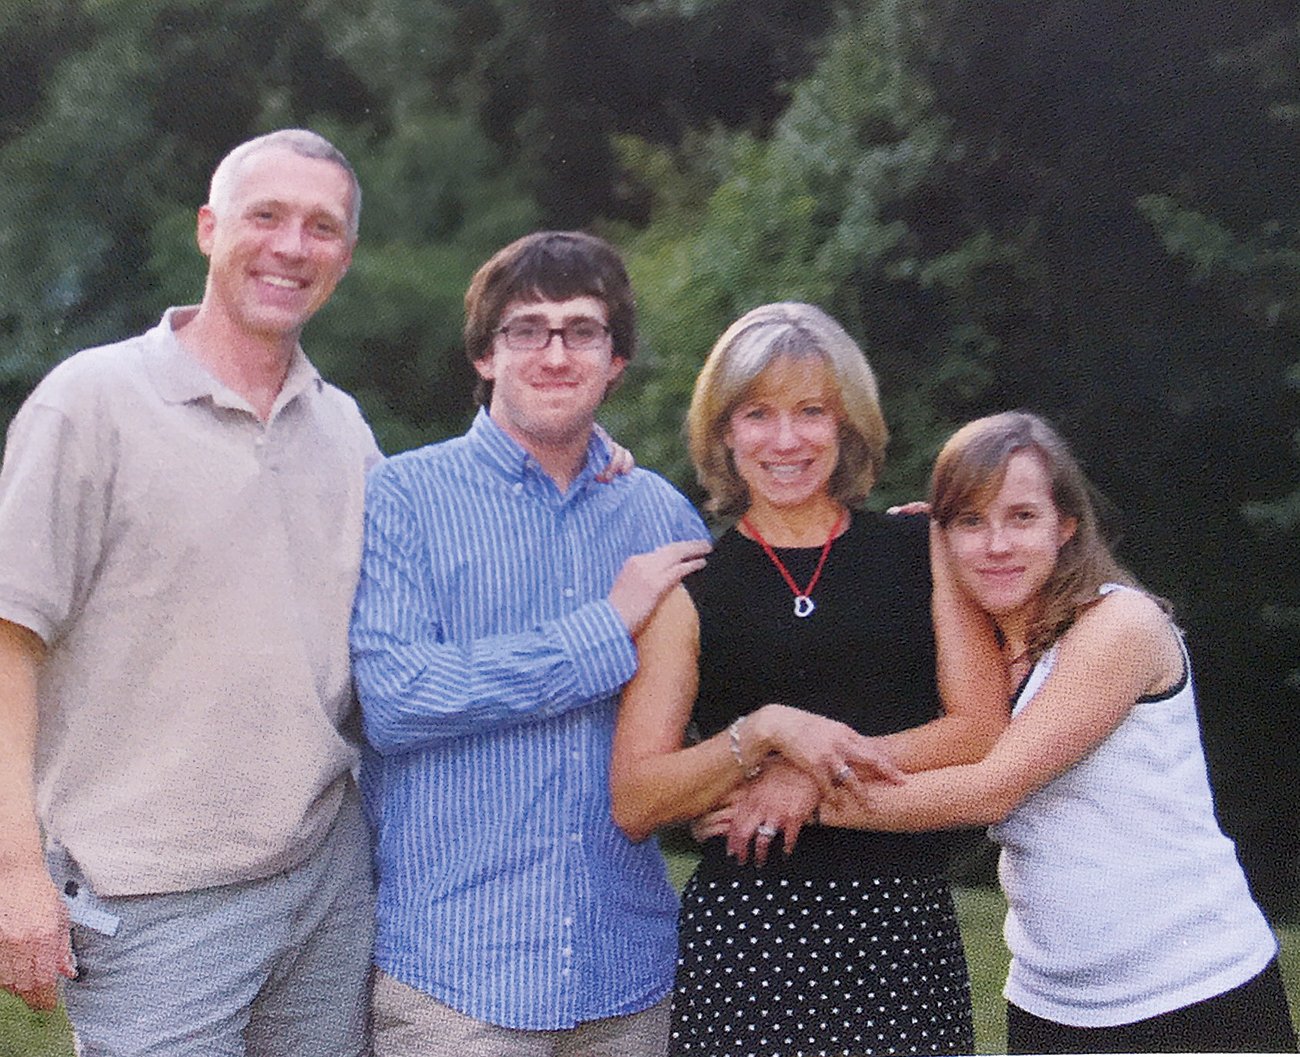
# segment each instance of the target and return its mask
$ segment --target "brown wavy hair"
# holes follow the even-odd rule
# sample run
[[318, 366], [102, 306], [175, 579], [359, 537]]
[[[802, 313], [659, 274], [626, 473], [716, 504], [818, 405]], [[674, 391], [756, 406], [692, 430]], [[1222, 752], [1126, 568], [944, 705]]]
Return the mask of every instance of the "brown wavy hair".
[[[501, 249], [475, 272], [465, 296], [464, 339], [466, 354], [472, 364], [489, 355], [502, 315], [511, 302], [563, 301], [587, 295], [605, 303], [614, 359], [630, 360], [636, 351], [636, 318], [635, 299], [622, 257], [613, 245], [598, 237], [579, 231], [539, 231], [523, 237]], [[491, 404], [492, 382], [479, 377], [476, 384], [475, 399], [481, 406]]]
[[960, 513], [986, 506], [1001, 487], [1011, 455], [1027, 450], [1039, 455], [1048, 473], [1053, 501], [1060, 515], [1077, 521], [1075, 532], [1059, 551], [1054, 570], [1041, 590], [1042, 608], [1029, 627], [1027, 646], [1030, 659], [1036, 660], [1069, 628], [1083, 609], [1098, 600], [1101, 586], [1114, 582], [1144, 591], [1168, 613], [1171, 608], [1167, 601], [1146, 591], [1135, 577], [1116, 560], [1102, 529], [1097, 509], [1101, 499], [1062, 438], [1044, 419], [1025, 411], [1011, 411], [975, 420], [959, 429], [944, 445], [933, 469], [930, 492], [931, 515], [945, 530]]

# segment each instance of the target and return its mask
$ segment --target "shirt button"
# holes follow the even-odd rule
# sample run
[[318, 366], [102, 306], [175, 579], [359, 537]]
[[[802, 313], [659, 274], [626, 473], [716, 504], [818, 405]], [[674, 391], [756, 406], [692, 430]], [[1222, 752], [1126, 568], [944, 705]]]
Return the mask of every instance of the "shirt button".
[[576, 832], [569, 834], [570, 841], [575, 844], [580, 842], [581, 838], [580, 834]]
[[561, 953], [563, 957], [568, 958], [572, 957], [573, 951], [571, 947], [566, 947], [562, 949]]
[[562, 924], [567, 927], [572, 927], [574, 919], [570, 916], [565, 916], [562, 921]]
[[522, 482], [516, 482], [513, 487], [514, 494], [519, 494], [523, 492], [524, 486]]
[[572, 598], [575, 594], [575, 589], [572, 587], [565, 587], [562, 592], [564, 597], [568, 598]]

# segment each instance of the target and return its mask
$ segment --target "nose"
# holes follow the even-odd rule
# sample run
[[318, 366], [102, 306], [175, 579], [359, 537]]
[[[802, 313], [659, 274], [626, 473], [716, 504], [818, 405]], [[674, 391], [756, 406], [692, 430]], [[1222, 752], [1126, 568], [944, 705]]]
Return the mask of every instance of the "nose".
[[563, 343], [561, 331], [553, 330], [548, 334], [546, 344], [537, 352], [543, 363], [549, 366], [562, 366], [567, 360], [567, 351]]
[[272, 248], [275, 253], [288, 257], [301, 257], [306, 255], [306, 234], [302, 223], [290, 221], [277, 226], [272, 237]]
[[1006, 527], [996, 522], [991, 522], [988, 528], [986, 536], [986, 548], [991, 553], [997, 554], [1007, 552], [1010, 548], [1010, 536]]
[[790, 415], [782, 414], [777, 417], [776, 426], [776, 433], [774, 437], [774, 446], [779, 450], [786, 450], [798, 447], [801, 441], [794, 419]]

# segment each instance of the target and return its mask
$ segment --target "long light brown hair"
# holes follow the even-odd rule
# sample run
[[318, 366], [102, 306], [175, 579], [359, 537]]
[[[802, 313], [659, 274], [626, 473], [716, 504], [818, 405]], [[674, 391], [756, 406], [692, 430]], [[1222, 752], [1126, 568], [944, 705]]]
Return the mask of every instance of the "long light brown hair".
[[[962, 427], [944, 445], [933, 469], [930, 493], [931, 515], [945, 530], [961, 512], [982, 509], [993, 499], [1003, 482], [1010, 457], [1019, 451], [1036, 452], [1048, 473], [1053, 501], [1061, 517], [1076, 519], [1075, 533], [1060, 549], [1053, 572], [1040, 590], [1041, 607], [1029, 626], [1026, 644], [1030, 658], [1036, 660], [1074, 621], [1082, 609], [1098, 600], [1101, 586], [1108, 583], [1124, 584], [1150, 594], [1114, 557], [1100, 525], [1097, 509], [1099, 497], [1061, 436], [1044, 419], [1022, 410], [980, 418]], [[1171, 607], [1164, 599], [1150, 595], [1167, 613]]]

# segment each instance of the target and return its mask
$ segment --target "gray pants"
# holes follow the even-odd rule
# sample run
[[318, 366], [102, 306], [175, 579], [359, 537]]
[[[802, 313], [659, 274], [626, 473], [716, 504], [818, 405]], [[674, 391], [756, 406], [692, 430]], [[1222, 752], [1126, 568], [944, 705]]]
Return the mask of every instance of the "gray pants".
[[523, 1030], [506, 1028], [476, 1020], [376, 970], [374, 990], [374, 1040], [376, 1057], [665, 1057], [670, 1017], [670, 997], [639, 1013], [582, 1022], [573, 1028], [560, 1030]]
[[54, 847], [47, 858], [60, 891], [70, 882], [98, 929], [74, 923], [72, 940], [81, 976], [64, 987], [66, 1005], [85, 1057], [361, 1057], [369, 1052], [367, 1015], [374, 904], [368, 837], [355, 792], [351, 790], [324, 844], [303, 863], [285, 873], [260, 880], [173, 894], [115, 897], [96, 897], [67, 853]]

